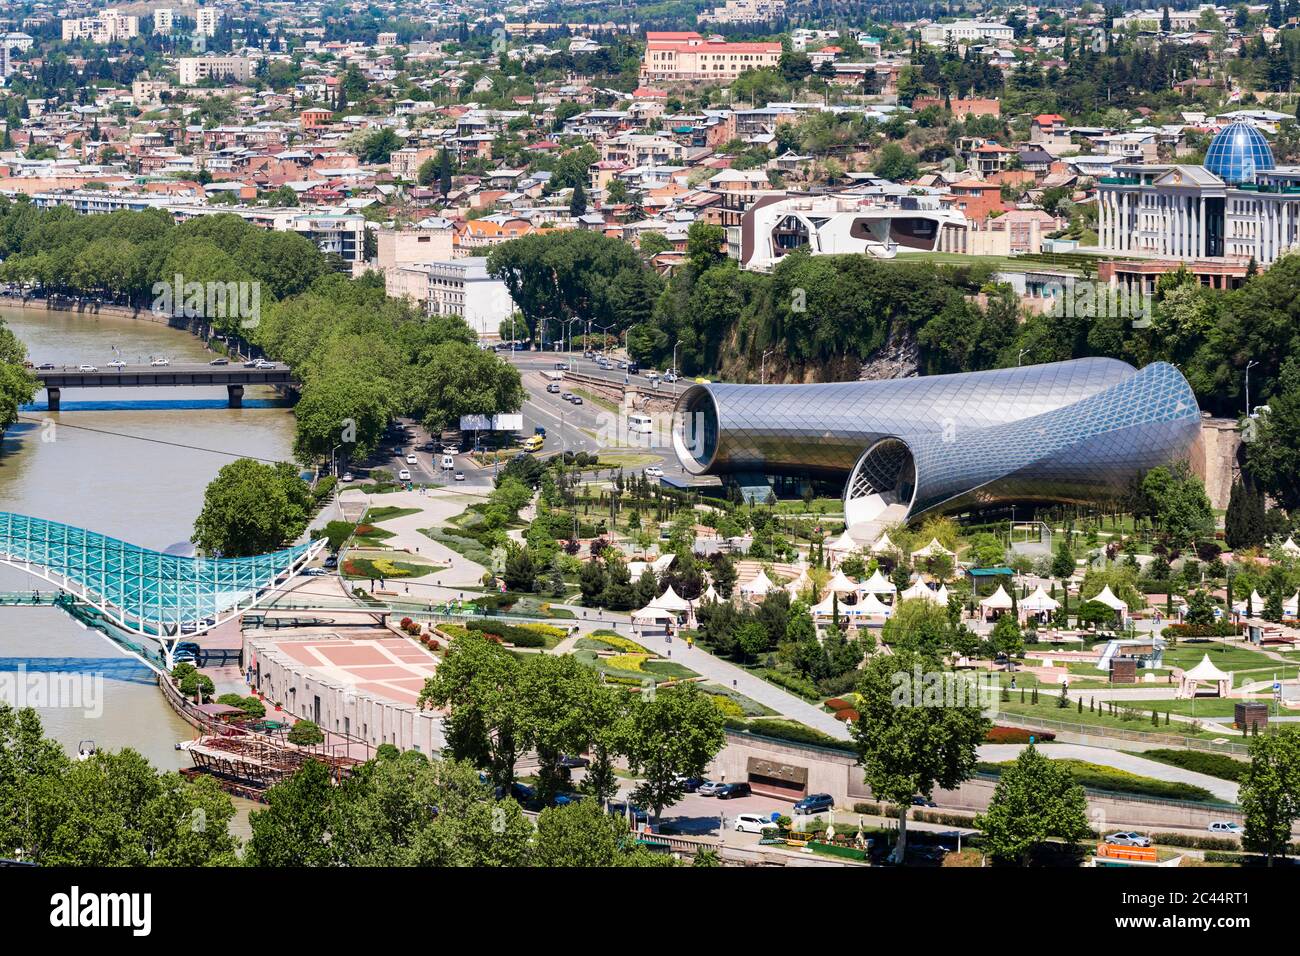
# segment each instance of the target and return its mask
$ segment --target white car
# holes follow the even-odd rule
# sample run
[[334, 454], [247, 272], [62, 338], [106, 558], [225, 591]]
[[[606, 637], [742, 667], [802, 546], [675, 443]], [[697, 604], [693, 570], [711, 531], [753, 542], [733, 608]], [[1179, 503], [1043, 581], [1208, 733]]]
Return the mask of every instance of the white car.
[[645, 476], [649, 478], [662, 478], [664, 475], [662, 468], [658, 466], [649, 466], [644, 471]]
[[738, 832], [743, 832], [761, 834], [763, 830], [774, 827], [769, 816], [752, 813], [742, 813], [736, 816], [734, 828]]
[[404, 481], [411, 481], [411, 472], [407, 469], [404, 468], [399, 471], [399, 480]]
[[162, 367], [169, 366], [170, 363], [168, 358], [161, 357], [152, 360], [150, 364], [156, 367]]
[[342, 479], [343, 481], [348, 482], [355, 480], [352, 472], [348, 471], [343, 474]]
[[465, 481], [465, 477], [463, 471], [456, 471], [454, 474], [454, 481], [461, 482]]
[[121, 368], [125, 367], [126, 363], [121, 360], [114, 360], [107, 363], [108, 367], [113, 368]]
[[97, 372], [98, 370], [96, 366], [89, 364], [82, 364], [78, 366], [78, 371], [85, 372]]
[[663, 381], [670, 383], [675, 383], [678, 379], [678, 375], [672, 372], [667, 372], [663, 377]]
[[417, 464], [417, 456], [413, 453], [408, 453], [405, 460], [409, 464]]
[[1234, 836], [1241, 836], [1244, 832], [1244, 827], [1238, 823], [1227, 821], [1217, 821], [1209, 824], [1207, 829], [1213, 833]]

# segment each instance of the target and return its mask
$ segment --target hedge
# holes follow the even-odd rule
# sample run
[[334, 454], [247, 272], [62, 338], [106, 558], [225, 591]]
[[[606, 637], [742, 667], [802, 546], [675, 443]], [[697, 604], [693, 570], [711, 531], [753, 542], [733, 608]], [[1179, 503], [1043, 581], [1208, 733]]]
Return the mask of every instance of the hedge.
[[994, 726], [985, 735], [986, 742], [993, 743], [1016, 744], [1027, 744], [1031, 742], [1030, 737], [1036, 743], [1047, 743], [1055, 740], [1055, 734], [1048, 731], [1029, 730], [1015, 727]]
[[766, 669], [760, 674], [763, 678], [774, 684], [799, 695], [809, 700], [818, 701], [821, 697], [813, 683], [803, 678], [772, 669]]
[[[1162, 799], [1173, 799], [1197, 802], [1220, 802], [1208, 790], [1189, 784], [1173, 781], [1165, 781], [1143, 776], [1126, 771], [1073, 759], [1063, 759], [1056, 762], [1070, 772], [1077, 783], [1086, 788], [1117, 794], [1131, 794]], [[977, 766], [978, 771], [999, 776], [1011, 763], [998, 764], [981, 762]]]
[[727, 718], [726, 727], [734, 730], [745, 731], [767, 737], [798, 743], [809, 744], [856, 754], [856, 749], [851, 741], [844, 741], [803, 725], [774, 718], [759, 718], [748, 721], [741, 721], [734, 718]]
[[1219, 621], [1212, 624], [1200, 625], [1177, 623], [1166, 625], [1162, 632], [1162, 636], [1176, 638], [1217, 637], [1230, 637], [1242, 635], [1245, 625]]
[[1169, 748], [1144, 751], [1139, 756], [1159, 762], [1233, 782], [1239, 782], [1249, 766], [1247, 762], [1239, 760], [1225, 754]]
[[1170, 846], [1209, 850], [1217, 850], [1234, 851], [1238, 849], [1238, 844], [1236, 840], [1219, 837], [1200, 836], [1192, 834], [1170, 833], [1153, 833], [1149, 836], [1153, 843]]
[[474, 619], [465, 622], [466, 629], [501, 638], [503, 642], [526, 648], [544, 648], [548, 645], [545, 635], [537, 631], [516, 625], [506, 624], [488, 620]]

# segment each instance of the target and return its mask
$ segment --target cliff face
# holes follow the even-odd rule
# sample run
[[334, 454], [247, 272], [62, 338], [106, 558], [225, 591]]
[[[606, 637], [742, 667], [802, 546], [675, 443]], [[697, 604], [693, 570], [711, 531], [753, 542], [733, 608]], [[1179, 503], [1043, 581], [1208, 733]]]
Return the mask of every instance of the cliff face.
[[[793, 361], [779, 348], [768, 355], [765, 365], [767, 383], [809, 383], [857, 380], [878, 380], [914, 377], [920, 373], [920, 349], [913, 331], [906, 323], [896, 322], [885, 344], [869, 355], [846, 354], [827, 361], [810, 364]], [[739, 330], [733, 328], [725, 337], [722, 362], [718, 374], [723, 381], [760, 382], [760, 358], [750, 349], [743, 347]]]
[[891, 329], [889, 338], [885, 345], [863, 361], [858, 376], [858, 380], [876, 380], [914, 377], [919, 374], [920, 362], [920, 351], [915, 335], [909, 326], [896, 322]]

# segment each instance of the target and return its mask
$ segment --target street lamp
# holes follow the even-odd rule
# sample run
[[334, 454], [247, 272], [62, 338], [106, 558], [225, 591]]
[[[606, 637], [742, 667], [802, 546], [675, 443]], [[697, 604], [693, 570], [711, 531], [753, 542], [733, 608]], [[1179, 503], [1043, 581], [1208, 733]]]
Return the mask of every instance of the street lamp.
[[1018, 355], [1017, 362], [1017, 366], [1021, 366], [1021, 361], [1024, 355], [1028, 353], [1031, 349], [1020, 349]]
[[769, 349], [762, 354], [760, 362], [761, 380], [761, 384], [765, 384], [765, 360], [775, 349]]
[[1251, 360], [1247, 365], [1245, 369], [1245, 393], [1246, 415], [1249, 419], [1251, 411], [1250, 402], [1249, 377], [1250, 369], [1259, 364], [1257, 361]]

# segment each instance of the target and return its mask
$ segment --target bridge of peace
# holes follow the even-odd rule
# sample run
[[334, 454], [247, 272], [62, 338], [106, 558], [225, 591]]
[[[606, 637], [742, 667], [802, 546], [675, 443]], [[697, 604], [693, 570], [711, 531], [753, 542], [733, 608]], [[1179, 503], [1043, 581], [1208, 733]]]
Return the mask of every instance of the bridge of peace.
[[281, 364], [258, 368], [232, 364], [220, 366], [194, 363], [162, 366], [146, 365], [129, 365], [106, 368], [81, 368], [74, 366], [34, 369], [32, 373], [47, 391], [49, 411], [59, 412], [62, 390], [70, 388], [172, 387], [177, 386], [227, 386], [229, 408], [241, 408], [245, 385], [294, 386], [298, 384], [291, 368]]

